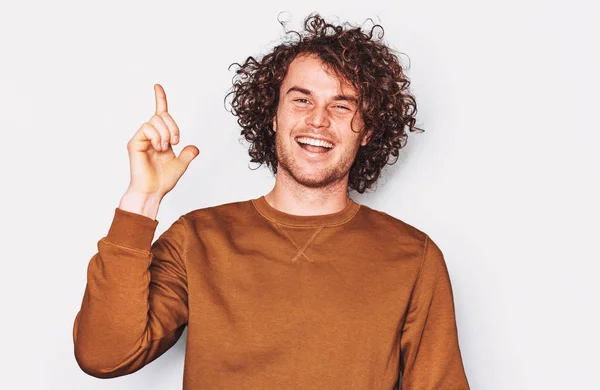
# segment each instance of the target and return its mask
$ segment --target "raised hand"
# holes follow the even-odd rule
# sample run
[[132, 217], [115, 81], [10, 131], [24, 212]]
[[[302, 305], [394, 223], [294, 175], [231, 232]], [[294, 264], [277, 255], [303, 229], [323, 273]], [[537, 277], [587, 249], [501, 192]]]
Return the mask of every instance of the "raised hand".
[[176, 184], [191, 162], [199, 153], [198, 148], [192, 145], [186, 145], [177, 157], [170, 146], [179, 143], [180, 132], [178, 126], [168, 112], [167, 102], [165, 93], [161, 85], [155, 83], [154, 87], [156, 104], [155, 114], [138, 129], [127, 145], [130, 162], [130, 185], [121, 201], [120, 208], [129, 211], [145, 215], [154, 219], [156, 215], [161, 200]]

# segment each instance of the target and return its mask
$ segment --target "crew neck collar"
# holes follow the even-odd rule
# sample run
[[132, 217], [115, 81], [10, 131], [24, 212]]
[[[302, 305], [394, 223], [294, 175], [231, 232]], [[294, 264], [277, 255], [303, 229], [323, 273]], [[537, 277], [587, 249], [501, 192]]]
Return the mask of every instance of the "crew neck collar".
[[350, 198], [345, 208], [335, 213], [309, 216], [305, 216], [289, 214], [276, 209], [269, 204], [264, 195], [256, 199], [252, 199], [253, 205], [262, 216], [276, 223], [291, 226], [331, 226], [343, 224], [353, 218], [360, 208], [360, 204], [356, 203]]

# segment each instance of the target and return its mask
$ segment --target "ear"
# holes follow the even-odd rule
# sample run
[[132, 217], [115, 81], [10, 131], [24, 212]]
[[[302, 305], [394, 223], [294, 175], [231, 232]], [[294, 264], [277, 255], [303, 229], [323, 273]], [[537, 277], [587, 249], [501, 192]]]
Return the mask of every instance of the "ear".
[[276, 114], [273, 118], [272, 123], [273, 131], [276, 132], [277, 130], [277, 117]]
[[370, 130], [366, 132], [361, 141], [361, 146], [363, 146], [367, 145], [370, 140], [373, 133], [373, 130]]

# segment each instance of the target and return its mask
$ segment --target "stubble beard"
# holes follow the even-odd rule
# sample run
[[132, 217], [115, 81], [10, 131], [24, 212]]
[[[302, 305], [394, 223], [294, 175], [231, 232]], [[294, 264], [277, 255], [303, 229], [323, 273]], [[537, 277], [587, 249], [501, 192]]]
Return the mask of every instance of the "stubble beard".
[[348, 174], [353, 162], [353, 158], [356, 154], [357, 150], [355, 150], [353, 156], [343, 157], [340, 162], [334, 166], [328, 165], [323, 168], [317, 173], [310, 173], [306, 172], [302, 169], [294, 158], [290, 150], [288, 150], [283, 146], [281, 138], [276, 135], [276, 152], [278, 160], [278, 172], [284, 171], [286, 175], [291, 177], [297, 184], [310, 188], [325, 188], [329, 186], [333, 183], [342, 179]]

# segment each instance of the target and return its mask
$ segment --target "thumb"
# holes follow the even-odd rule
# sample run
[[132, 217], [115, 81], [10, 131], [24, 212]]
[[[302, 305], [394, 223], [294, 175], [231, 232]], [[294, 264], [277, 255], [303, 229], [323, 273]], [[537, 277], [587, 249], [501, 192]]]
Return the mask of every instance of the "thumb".
[[184, 170], [188, 167], [192, 160], [196, 158], [199, 154], [199, 151], [197, 147], [192, 145], [186, 145], [182, 150], [177, 158], [181, 165]]

